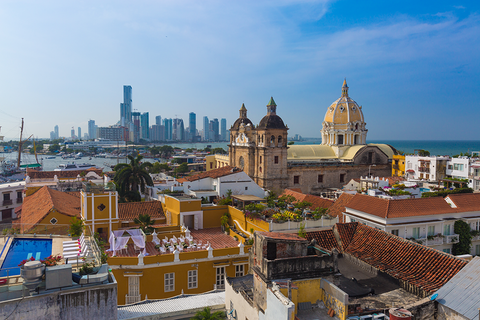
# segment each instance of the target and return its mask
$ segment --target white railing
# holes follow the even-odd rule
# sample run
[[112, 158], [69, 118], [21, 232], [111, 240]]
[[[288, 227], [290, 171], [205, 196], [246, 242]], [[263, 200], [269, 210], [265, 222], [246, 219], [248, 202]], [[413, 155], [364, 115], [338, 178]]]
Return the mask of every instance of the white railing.
[[303, 220], [299, 222], [291, 221], [290, 220], [282, 223], [275, 223], [272, 221], [269, 222], [269, 226], [270, 232], [274, 231], [287, 230], [298, 230], [303, 223], [305, 228], [329, 227], [334, 225], [339, 222], [338, 217], [331, 219], [327, 219], [322, 217], [321, 219], [315, 220]]
[[443, 237], [438, 237], [436, 236], [431, 240], [427, 238], [425, 245], [429, 246], [436, 245], [441, 245], [445, 242], [444, 241]]
[[446, 243], [458, 243], [459, 241], [459, 235], [457, 234], [452, 234], [454, 235], [449, 235], [445, 236], [446, 240]]
[[126, 298], [126, 304], [130, 304], [134, 303], [142, 301], [141, 300], [141, 295], [135, 295], [131, 296], [127, 295], [125, 296]]

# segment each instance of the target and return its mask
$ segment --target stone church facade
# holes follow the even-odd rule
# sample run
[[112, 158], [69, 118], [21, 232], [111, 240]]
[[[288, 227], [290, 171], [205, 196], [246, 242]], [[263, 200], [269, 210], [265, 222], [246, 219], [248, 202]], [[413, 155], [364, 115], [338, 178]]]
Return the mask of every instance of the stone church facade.
[[239, 116], [230, 129], [229, 160], [230, 165], [242, 168], [257, 184], [266, 189], [278, 192], [286, 188], [299, 188], [305, 193], [323, 195], [328, 192], [330, 188], [340, 188], [352, 178], [359, 178], [369, 174], [377, 176], [391, 176], [391, 160], [396, 151], [393, 147], [383, 144], [366, 144], [367, 129], [363, 116], [362, 107], [349, 97], [346, 81], [342, 85], [342, 96], [333, 103], [327, 109], [321, 129], [322, 145], [287, 145], [288, 128], [276, 112], [277, 106], [272, 96], [267, 106], [267, 113], [256, 127], [247, 116], [247, 109], [242, 105]]

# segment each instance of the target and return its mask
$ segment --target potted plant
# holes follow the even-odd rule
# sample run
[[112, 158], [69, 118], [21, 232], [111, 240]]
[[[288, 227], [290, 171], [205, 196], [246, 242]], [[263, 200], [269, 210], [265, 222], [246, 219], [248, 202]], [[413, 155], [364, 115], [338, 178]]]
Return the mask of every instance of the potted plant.
[[30, 261], [35, 261], [35, 257], [34, 259], [33, 256], [28, 259], [25, 259], [20, 262], [21, 263], [17, 265], [22, 268], [20, 269], [23, 269], [24, 264]]
[[42, 260], [39, 260], [43, 263], [48, 267], [51, 266], [57, 266], [62, 259], [63, 258], [59, 255], [50, 255], [50, 256]]

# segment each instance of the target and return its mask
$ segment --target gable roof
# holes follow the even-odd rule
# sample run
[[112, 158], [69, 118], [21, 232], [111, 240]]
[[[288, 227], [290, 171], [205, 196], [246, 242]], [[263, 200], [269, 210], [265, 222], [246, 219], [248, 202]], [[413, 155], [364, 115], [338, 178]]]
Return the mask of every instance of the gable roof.
[[290, 189], [285, 189], [283, 193], [284, 194], [293, 196], [299, 202], [306, 201], [312, 203], [312, 207], [311, 205], [310, 208], [311, 210], [315, 210], [317, 208], [329, 208], [333, 205], [334, 201], [329, 199], [325, 199], [318, 196], [308, 194], [304, 194], [300, 192]]
[[468, 194], [464, 193], [465, 194], [452, 194], [447, 196], [446, 198], [448, 198], [454, 203], [457, 208], [458, 211], [480, 211], [480, 193], [472, 193]]
[[468, 319], [479, 319], [479, 314], [478, 307], [480, 304], [480, 295], [478, 294], [480, 291], [480, 257], [476, 257], [471, 261], [460, 271], [454, 276], [442, 287], [436, 292], [439, 296], [435, 299], [440, 304], [444, 305], [462, 315]]
[[397, 200], [383, 199], [376, 197], [360, 194], [355, 194], [353, 198], [346, 207], [383, 218], [390, 218], [416, 216], [430, 215], [448, 213], [453, 213], [458, 211], [450, 206], [442, 197], [419, 198], [415, 199], [401, 199]]
[[62, 214], [73, 217], [74, 216], [80, 216], [81, 207], [80, 209], [81, 202], [79, 198], [70, 194], [63, 192], [51, 189], [46, 186], [44, 186], [33, 194], [25, 198], [21, 211], [21, 223], [28, 226], [25, 228], [31, 228], [42, 221], [51, 211], [53, 209]]
[[341, 213], [345, 212], [345, 205], [346, 207], [353, 198], [354, 196], [355, 195], [344, 192], [340, 196], [333, 204], [328, 210], [328, 214], [333, 217], [338, 217], [340, 222], [341, 221], [343, 220], [343, 214]]
[[338, 233], [343, 245], [342, 246], [343, 251], [392, 276], [429, 294], [434, 292], [445, 284], [467, 264], [467, 262], [452, 255], [444, 253], [429, 247], [411, 242], [386, 232], [355, 222], [346, 224], [336, 224], [335, 229]]
[[156, 221], [156, 223], [162, 223], [165, 219], [165, 217], [162, 206], [160, 201], [147, 201], [143, 202], [118, 203], [118, 214], [119, 220], [124, 221], [132, 221], [136, 218], [141, 214], [148, 214], [151, 218], [151, 219]]
[[207, 178], [211, 178], [214, 179], [244, 171], [238, 168], [229, 166], [224, 166], [226, 167], [223, 167], [204, 172], [194, 175], [183, 178], [187, 181], [194, 181]]

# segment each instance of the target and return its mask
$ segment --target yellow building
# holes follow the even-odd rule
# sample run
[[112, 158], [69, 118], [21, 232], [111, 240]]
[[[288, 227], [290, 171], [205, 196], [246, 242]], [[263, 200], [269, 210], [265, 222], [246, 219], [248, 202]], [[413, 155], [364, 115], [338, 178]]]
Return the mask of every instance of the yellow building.
[[229, 157], [228, 155], [214, 154], [215, 155], [210, 155], [206, 156], [206, 171], [209, 171], [218, 168], [229, 166]]
[[399, 154], [397, 155], [393, 155], [392, 162], [392, 176], [397, 176], [404, 177], [405, 175], [405, 155], [401, 155]]

